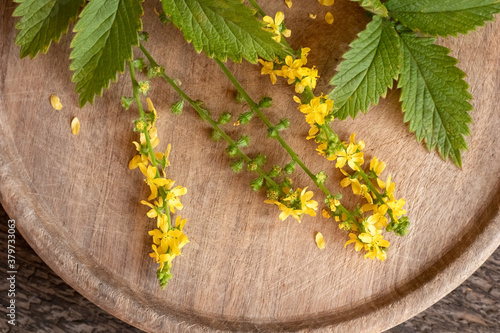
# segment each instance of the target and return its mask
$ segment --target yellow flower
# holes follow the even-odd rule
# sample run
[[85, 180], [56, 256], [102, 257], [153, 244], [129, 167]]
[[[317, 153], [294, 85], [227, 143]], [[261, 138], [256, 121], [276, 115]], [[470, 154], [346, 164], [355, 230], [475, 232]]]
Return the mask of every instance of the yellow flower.
[[387, 222], [388, 222], [387, 218], [383, 215], [379, 213], [376, 213], [372, 215], [368, 217], [368, 218], [366, 221], [367, 224], [372, 225], [377, 229], [379, 229], [379, 230], [387, 226]]
[[263, 19], [264, 22], [267, 23], [267, 30], [273, 32], [276, 36], [272, 38], [278, 42], [282, 41], [281, 40], [281, 34], [285, 37], [290, 37], [291, 33], [291, 31], [287, 29], [282, 31], [281, 27], [280, 27], [284, 19], [284, 14], [280, 11], [276, 13], [274, 21], [270, 16], [265, 16]]
[[399, 217], [406, 214], [407, 212], [403, 208], [405, 201], [404, 199], [400, 199], [398, 200], [394, 200], [387, 202], [387, 206], [391, 209], [394, 215], [394, 216]]
[[313, 191], [307, 191], [307, 187], [303, 189], [303, 190], [299, 188], [282, 199], [282, 202], [275, 200], [265, 200], [264, 203], [275, 204], [282, 211], [279, 216], [280, 220], [284, 221], [290, 215], [300, 222], [302, 214], [306, 214], [312, 216], [316, 216], [315, 210], [317, 210], [318, 204], [317, 202], [311, 199], [313, 195]]
[[322, 209], [322, 216], [325, 218], [330, 218], [331, 216], [327, 210], [326, 209]]
[[168, 223], [167, 224], [168, 219], [166, 215], [158, 212], [158, 208], [163, 208], [164, 203], [163, 202], [163, 198], [160, 197], [159, 200], [154, 202], [154, 205], [144, 200], [141, 201], [142, 204], [147, 206], [151, 208], [147, 213], [146, 215], [150, 218], [157, 218], [157, 228], [162, 228], [160, 229], [164, 230]]
[[302, 67], [298, 72], [298, 74], [303, 77], [298, 77], [302, 80], [300, 82], [296, 82], [289, 79], [287, 83], [291, 84], [295, 82], [295, 90], [297, 93], [301, 93], [304, 91], [305, 87], [309, 87], [308, 86], [313, 90], [316, 86], [318, 76], [319, 78], [317, 69], [313, 68]]
[[178, 186], [172, 189], [173, 184], [174, 185], [175, 181], [170, 180], [170, 184], [169, 182], [166, 187], [169, 190], [167, 194], [167, 203], [170, 208], [171, 213], [175, 213], [175, 209], [181, 210], [183, 207], [178, 197], [187, 193], [187, 188], [180, 186]]
[[158, 187], [172, 185], [173, 181], [169, 179], [160, 178], [156, 178], [157, 168], [152, 166], [147, 167], [143, 164], [139, 164], [139, 168], [140, 168], [142, 173], [146, 176], [145, 183], [150, 187], [151, 193], [147, 200], [152, 200], [158, 197]]
[[370, 194], [367, 186], [363, 184], [360, 184], [359, 181], [353, 181], [351, 184], [352, 190], [354, 194], [362, 196], [366, 199], [369, 204], [373, 203], [373, 200], [371, 195]]
[[322, 95], [310, 100], [309, 104], [299, 104], [299, 110], [306, 115], [306, 122], [312, 125], [316, 124], [323, 125], [325, 122], [325, 118], [333, 108], [333, 101], [327, 98], [322, 101], [323, 97]]
[[378, 186], [382, 189], [386, 189], [385, 193], [389, 198], [390, 201], [394, 200], [395, 183], [393, 182], [391, 182], [391, 175], [389, 175], [387, 179], [387, 182], [384, 182], [378, 178], [377, 177], [377, 182]]
[[380, 175], [386, 167], [386, 163], [377, 159], [377, 157], [375, 157], [371, 160], [370, 165], [370, 170], [374, 171], [377, 176], [381, 176]]
[[301, 79], [302, 75], [299, 74], [299, 70], [300, 70], [303, 64], [301, 59], [295, 59], [295, 60], [289, 55], [288, 54], [285, 58], [285, 65], [282, 66], [281, 71], [282, 76], [288, 78], [288, 83], [290, 84], [294, 83], [297, 78]]
[[307, 187], [302, 190], [300, 197], [303, 213], [307, 214], [311, 216], [316, 216], [316, 211], [318, 206], [318, 202], [314, 200], [311, 200], [313, 196], [313, 192], [311, 191], [307, 191], [306, 193]]
[[261, 74], [264, 75], [270, 75], [270, 79], [273, 85], [277, 82], [277, 76], [281, 76], [281, 71], [279, 70], [275, 70], [274, 67], [274, 62], [268, 62], [261, 59], [257, 60], [262, 64]]
[[355, 249], [357, 252], [364, 248], [365, 246], [365, 244], [359, 240], [357, 235], [353, 233], [349, 233], [350, 240], [349, 240], [345, 243], [344, 248], [348, 245], [352, 243], [355, 243]]
[[359, 146], [352, 143], [350, 143], [348, 147], [344, 150], [338, 151], [337, 154], [337, 159], [336, 168], [343, 168], [346, 163], [355, 171], [359, 170], [359, 168], [356, 164], [362, 165], [364, 162], [363, 152], [357, 152]]
[[166, 234], [165, 232], [161, 241], [161, 246], [169, 249], [169, 253], [173, 254], [175, 256], [180, 255], [181, 253], [180, 249], [189, 242], [188, 238], [180, 230], [176, 229], [171, 229]]
[[153, 242], [156, 244], [161, 244], [160, 248], [163, 249], [171, 255], [172, 259], [176, 256], [181, 254], [180, 250], [185, 244], [189, 243], [187, 236], [183, 234], [181, 230], [175, 228], [164, 232], [160, 230], [156, 229], [152, 230], [148, 232], [153, 238]]
[[264, 202], [266, 203], [273, 204], [277, 205], [280, 210], [282, 211], [279, 216], [279, 220], [283, 221], [291, 215], [293, 217], [300, 222], [301, 222], [301, 218], [302, 210], [298, 209], [291, 208], [276, 200], [265, 200]]
[[323, 236], [321, 232], [318, 232], [315, 237], [315, 241], [319, 249], [324, 249], [325, 247], [325, 241]]
[[388, 248], [390, 244], [387, 240], [385, 240], [381, 234], [377, 233], [373, 235], [367, 233], [363, 233], [359, 235], [359, 239], [366, 244], [365, 250], [366, 248], [368, 252], [365, 254], [365, 258], [375, 259], [376, 258], [382, 261], [386, 260], [386, 253], [380, 248]]
[[139, 155], [135, 155], [129, 162], [129, 169], [133, 170], [140, 166], [139, 165], [139, 164], [143, 164], [147, 166], [148, 164], [148, 160], [147, 156], [142, 154], [137, 154]]
[[160, 264], [159, 270], [160, 269], [161, 270], [166, 262], [170, 263], [173, 258], [170, 254], [166, 254], [166, 249], [160, 248], [156, 248], [158, 247], [154, 244], [153, 243], [152, 248], [154, 252], [149, 254], [151, 258], [155, 259], [156, 263]]
[[328, 206], [332, 212], [334, 212], [336, 211], [336, 207], [340, 205], [340, 201], [338, 199], [332, 198], [328, 200]]

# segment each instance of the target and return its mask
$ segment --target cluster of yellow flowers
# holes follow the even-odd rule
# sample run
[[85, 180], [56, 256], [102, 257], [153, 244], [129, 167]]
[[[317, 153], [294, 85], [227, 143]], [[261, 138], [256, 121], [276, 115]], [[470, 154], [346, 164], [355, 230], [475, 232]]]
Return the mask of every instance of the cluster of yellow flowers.
[[311, 200], [313, 196], [313, 191], [307, 191], [307, 187], [303, 189], [298, 188], [294, 191], [289, 188], [283, 188], [283, 192], [286, 194], [282, 198], [265, 200], [265, 203], [274, 204], [282, 211], [278, 218], [283, 221], [290, 215], [296, 219], [301, 223], [301, 218], [304, 214], [312, 216], [316, 216], [316, 212], [318, 205], [318, 201]]
[[[312, 139], [318, 144], [317, 149], [318, 153], [331, 161], [337, 160], [335, 166], [346, 176], [341, 182], [342, 187], [351, 186], [353, 193], [362, 197], [366, 200], [366, 204], [353, 211], [346, 210], [340, 203], [340, 195], [334, 196], [330, 194], [325, 201], [330, 211], [324, 209], [322, 215], [327, 218], [333, 217], [338, 222], [341, 229], [352, 231], [349, 235], [350, 239], [345, 245], [355, 243], [355, 251], [366, 250], [365, 258], [386, 260], [386, 251], [390, 244], [382, 235], [382, 230], [393, 231], [400, 236], [406, 234], [409, 224], [404, 207], [405, 199], [396, 200], [394, 196], [395, 185], [389, 176], [386, 182], [378, 178], [387, 165], [375, 157], [371, 160], [369, 172], [365, 173], [361, 167], [364, 163], [364, 155], [363, 150], [366, 144], [362, 141], [355, 143], [355, 134], [351, 135], [349, 142], [342, 142], [327, 123], [333, 122], [334, 101], [323, 95], [315, 96], [311, 92], [315, 87], [318, 76], [315, 68], [304, 67], [310, 48], [302, 48], [296, 59], [289, 55], [284, 59], [285, 65], [279, 58], [271, 62], [259, 60], [262, 65], [261, 74], [270, 76], [271, 82], [275, 84], [278, 76], [287, 78], [289, 84], [295, 84], [295, 92], [304, 93], [302, 100], [295, 95], [293, 100], [299, 104], [298, 108], [305, 116], [305, 120], [311, 126], [307, 138]], [[290, 215], [296, 217], [304, 205], [293, 206], [282, 201], [268, 200], [267, 202], [277, 204], [283, 212], [280, 218]], [[279, 14], [280, 24], [284, 28], [283, 15]], [[345, 166], [349, 167], [353, 173], [344, 170]], [[370, 217], [363, 215], [371, 211]], [[390, 224], [386, 214], [391, 219]], [[375, 187], [374, 180], [379, 188]]]
[[271, 82], [275, 84], [278, 76], [288, 79], [288, 84], [294, 84], [296, 93], [302, 93], [306, 87], [315, 88], [317, 83], [318, 73], [317, 69], [313, 66], [312, 68], [306, 67], [307, 61], [307, 56], [310, 50], [309, 48], [302, 48], [300, 58], [296, 59], [289, 55], [285, 57], [284, 62], [277, 58], [273, 62], [269, 62], [259, 59], [259, 62], [264, 66], [261, 70], [261, 74], [270, 75]]
[[153, 252], [149, 254], [159, 265], [157, 273], [161, 288], [165, 287], [171, 277], [170, 270], [173, 258], [181, 254], [181, 248], [190, 241], [182, 231], [187, 219], [183, 219], [178, 214], [174, 224], [170, 213], [174, 214], [177, 210], [184, 208], [179, 197], [187, 193], [187, 188], [180, 186], [174, 187], [175, 181], [166, 177], [165, 169], [171, 164], [168, 159], [171, 148], [170, 143], [165, 152], [152, 152], [160, 143], [155, 125], [157, 118], [157, 113], [151, 100], [147, 98], [149, 113], [135, 121], [135, 130], [140, 132], [140, 142], [133, 142], [139, 154], [133, 157], [129, 163], [129, 169], [139, 168], [145, 177], [145, 181], [151, 192], [147, 200], [140, 201], [151, 209], [145, 214], [150, 218], [157, 220], [157, 228], [148, 232], [153, 238], [152, 246]]
[[[358, 232], [358, 234], [352, 232], [349, 234], [350, 240], [346, 242], [345, 246], [355, 242], [355, 250], [359, 252], [362, 248], [366, 251], [365, 258], [385, 260], [386, 256], [385, 250], [389, 247], [390, 243], [382, 237], [382, 232], [388, 225], [388, 219], [385, 214], [388, 214], [392, 221], [391, 223], [399, 228], [399, 223], [406, 223], [405, 219], [399, 222], [399, 218], [407, 212], [403, 208], [405, 203], [404, 199], [395, 200], [394, 195], [395, 185], [391, 180], [390, 174], [386, 183], [379, 178], [386, 166], [385, 162], [378, 160], [376, 156], [371, 160], [368, 175], [360, 168], [364, 162], [364, 156], [362, 151], [365, 145], [363, 141], [355, 142], [355, 135], [352, 134], [349, 143], [343, 143], [342, 148], [337, 153], [337, 158], [336, 167], [339, 168], [345, 177], [341, 182], [341, 187], [346, 187], [351, 186], [353, 193], [362, 197], [367, 201], [354, 216], [358, 221], [358, 224], [353, 224], [349, 222], [344, 222], [340, 224], [340, 228]], [[347, 164], [353, 172], [352, 174], [343, 169]], [[377, 189], [373, 183], [371, 179], [375, 179], [380, 189]], [[362, 214], [371, 211], [371, 215], [367, 217]]]

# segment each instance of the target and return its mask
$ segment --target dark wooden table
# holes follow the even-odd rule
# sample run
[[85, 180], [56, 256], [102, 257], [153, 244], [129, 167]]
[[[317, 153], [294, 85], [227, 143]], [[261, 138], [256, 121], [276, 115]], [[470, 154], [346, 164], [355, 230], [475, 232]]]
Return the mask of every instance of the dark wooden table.
[[[17, 266], [16, 287], [16, 326], [12, 326], [7, 323], [8, 284], [6, 278], [8, 217], [0, 205], [0, 239], [2, 271], [0, 293], [2, 319], [0, 321], [1, 332], [48, 332], [52, 333], [65, 332], [143, 332], [125, 323], [103, 311], [78, 293], [57, 276], [35, 253], [18, 232], [16, 235], [16, 262]], [[425, 311], [387, 332], [399, 333], [408, 332], [482, 332], [486, 333], [500, 332], [500, 288], [498, 284], [500, 280], [500, 248], [466, 281], [443, 299]]]

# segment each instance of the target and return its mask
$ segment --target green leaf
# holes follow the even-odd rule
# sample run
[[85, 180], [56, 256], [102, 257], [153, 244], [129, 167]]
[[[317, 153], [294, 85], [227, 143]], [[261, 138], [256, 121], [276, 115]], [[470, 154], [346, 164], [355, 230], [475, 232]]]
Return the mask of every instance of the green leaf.
[[361, 7], [370, 12], [376, 15], [378, 15], [383, 17], [387, 17], [388, 15], [388, 11], [386, 7], [379, 1], [381, 0], [350, 0], [352, 1], [359, 2]]
[[104, 1], [90, 1], [82, 12], [74, 30], [77, 34], [70, 45], [73, 49], [70, 56], [73, 60], [69, 68], [74, 71], [72, 81], [77, 83], [76, 92], [80, 94], [79, 99], [80, 106], [84, 106], [86, 102], [93, 103], [95, 95], [102, 95], [103, 88], [108, 88], [111, 80], [116, 81], [117, 72], [123, 72], [125, 68], [125, 62], [132, 59], [132, 45], [138, 45], [138, 31], [142, 29], [142, 22], [140, 18], [143, 12], [141, 2], [136, 0], [108, 0]]
[[331, 79], [330, 84], [336, 85], [335, 89], [329, 93], [329, 98], [333, 99], [336, 107], [335, 116], [341, 119], [345, 119], [349, 115], [354, 118], [360, 110], [365, 113], [371, 105], [377, 105], [380, 97], [385, 97], [388, 87], [391, 87], [400, 70], [401, 61], [400, 44], [400, 39], [392, 23], [378, 16], [374, 16], [373, 21], [368, 24], [366, 28], [351, 45], [351, 49], [344, 54], [344, 61], [339, 65], [337, 74]]
[[472, 97], [467, 91], [469, 85], [464, 81], [465, 73], [455, 66], [457, 62], [455, 58], [448, 56], [449, 49], [433, 44], [436, 39], [428, 37], [419, 37], [413, 32], [407, 31], [401, 33], [401, 46], [403, 58], [403, 64], [398, 86], [402, 89], [401, 98], [405, 122], [409, 121], [410, 131], [415, 133], [418, 141], [425, 140], [428, 150], [436, 148], [445, 160], [448, 156], [456, 165], [461, 166], [460, 149], [468, 149], [463, 135], [469, 135], [469, 129], [467, 124], [471, 122], [471, 118], [468, 112], [473, 109], [469, 101]]
[[483, 26], [485, 22], [493, 20], [493, 14], [500, 12], [500, 1], [496, 0], [441, 0], [437, 1], [425, 0], [390, 0], [385, 4], [389, 12], [390, 16], [398, 20], [405, 26], [413, 30], [417, 30], [425, 34], [445, 36], [451, 35], [455, 36], [459, 33], [466, 34], [468, 31], [473, 30], [478, 26]]
[[44, 55], [48, 50], [52, 41], [58, 42], [63, 33], [67, 32], [70, 22], [76, 19], [78, 12], [85, 0], [15, 0], [20, 4], [13, 13], [13, 17], [21, 17], [20, 21], [15, 25], [19, 31], [16, 37], [15, 44], [21, 46], [20, 55], [21, 59], [29, 55], [32, 59], [41, 51]]
[[228, 57], [238, 63], [243, 58], [253, 63], [257, 62], [259, 56], [268, 60], [274, 59], [277, 54], [283, 53], [284, 47], [272, 39], [274, 35], [270, 32], [263, 30], [264, 23], [256, 18], [254, 10], [244, 5], [241, 0], [162, 0], [163, 7], [166, 14], [170, 16], [173, 22], [183, 33], [186, 40], [192, 43], [197, 52], [205, 51], [208, 57], [214, 57], [224, 62]]

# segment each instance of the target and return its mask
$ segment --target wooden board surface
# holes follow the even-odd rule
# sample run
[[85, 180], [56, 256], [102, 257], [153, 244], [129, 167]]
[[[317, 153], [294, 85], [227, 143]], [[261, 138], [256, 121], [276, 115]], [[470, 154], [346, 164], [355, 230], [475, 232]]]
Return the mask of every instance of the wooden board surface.
[[[343, 248], [347, 235], [322, 218], [305, 218], [301, 225], [291, 220], [279, 222], [276, 208], [262, 203], [264, 195], [253, 193], [247, 186], [253, 175], [232, 173], [222, 144], [208, 141], [208, 128], [188, 108], [180, 118], [170, 115], [167, 108], [177, 97], [167, 85], [155, 80], [151, 95], [160, 113], [158, 125], [163, 146], [172, 142], [171, 176], [190, 190], [184, 199], [183, 215], [189, 219], [186, 230], [191, 242], [173, 265], [174, 280], [161, 292], [154, 277], [155, 266], [147, 255], [151, 244], [147, 231], [153, 226], [139, 201], [149, 195], [138, 171], [128, 171], [127, 163], [134, 154], [132, 122], [137, 116], [135, 110], [124, 111], [119, 104], [120, 95], [130, 95], [130, 85], [125, 74], [93, 105], [79, 110], [68, 70], [69, 38], [51, 47], [49, 56], [20, 60], [14, 41], [16, 20], [10, 19], [14, 4], [4, 4], [2, 9], [0, 95], [0, 200], [11, 217], [18, 221], [18, 228], [34, 249], [62, 278], [90, 300], [121, 319], [149, 331], [264, 330], [286, 330], [379, 331], [395, 325], [431, 305], [467, 278], [500, 244], [500, 222], [498, 215], [500, 166], [499, 161], [497, 96], [500, 89], [499, 22], [492, 23], [468, 36], [442, 41], [460, 61], [459, 67], [467, 73], [475, 108], [468, 152], [464, 154], [462, 171], [429, 152], [409, 134], [400, 110], [399, 91], [393, 91], [364, 117], [334, 123], [334, 128], [345, 139], [352, 131], [367, 143], [366, 158], [376, 156], [385, 161], [398, 186], [397, 195], [406, 198], [412, 226], [407, 237], [390, 236], [391, 250], [385, 263], [363, 260], [361, 254]], [[152, 4], [147, 3], [145, 28], [150, 34], [149, 48], [172, 76], [180, 78], [187, 93], [204, 101], [214, 114], [227, 110], [237, 115], [247, 108], [233, 102], [234, 89], [215, 64], [203, 55], [197, 55], [173, 26], [163, 26], [153, 19]], [[363, 12], [349, 1], [338, 1], [334, 8], [336, 22], [331, 26], [307, 18], [308, 11], [324, 16], [324, 8], [315, 5], [296, 5], [287, 13], [292, 34], [292, 47], [311, 46], [310, 63], [317, 65], [321, 78], [316, 91], [330, 91], [327, 83], [347, 46], [368, 21]], [[268, 78], [259, 76], [259, 66], [229, 64], [255, 99], [267, 94], [273, 97], [275, 106], [267, 112], [273, 121], [289, 116], [294, 129], [283, 136], [316, 172], [324, 168], [330, 175], [327, 186], [338, 191], [340, 176], [328, 162], [315, 155], [313, 143], [303, 140], [308, 128], [292, 100], [293, 90], [283, 82], [272, 87]], [[248, 154], [267, 153], [270, 165], [289, 161], [277, 143], [266, 140], [264, 128], [254, 119], [245, 129], [227, 127], [235, 137], [243, 129], [251, 132], [252, 145], [247, 149]], [[52, 92], [61, 97], [64, 109], [55, 112], [47, 100]], [[327, 241], [326, 249], [319, 252], [314, 243], [314, 234], [321, 230]], [[79, 136], [71, 135], [70, 121], [76, 115], [83, 124]], [[298, 186], [309, 186], [306, 175], [297, 171], [293, 178]], [[286, 10], [282, 2], [266, 5], [265, 11]], [[343, 192], [349, 205], [354, 205], [356, 199]]]

